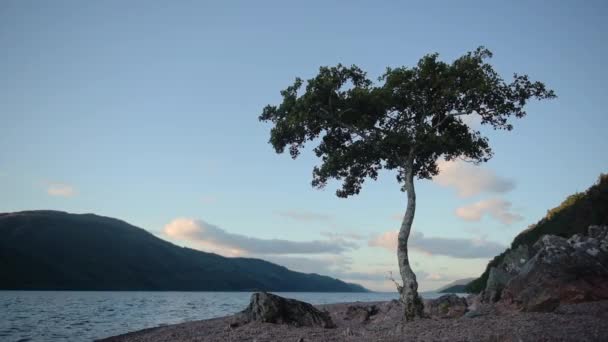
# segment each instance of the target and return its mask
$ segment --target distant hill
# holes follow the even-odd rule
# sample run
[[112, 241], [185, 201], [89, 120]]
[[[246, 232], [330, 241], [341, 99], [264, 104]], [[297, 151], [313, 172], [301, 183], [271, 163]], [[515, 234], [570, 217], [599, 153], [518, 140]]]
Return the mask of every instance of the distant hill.
[[464, 279], [456, 280], [439, 288], [434, 291], [441, 293], [462, 293], [466, 292], [465, 290], [465, 286], [473, 280], [476, 278], [466, 278]]
[[26, 211], [14, 213], [0, 213], [0, 289], [45, 290], [165, 290], [188, 291], [252, 291], [256, 290], [281, 291], [360, 292], [368, 291], [361, 286], [325, 276], [295, 272], [284, 267], [258, 259], [248, 258], [228, 258], [175, 245], [161, 239], [142, 229], [116, 219], [89, 214], [72, 214], [55, 211]]
[[515, 237], [509, 249], [497, 256], [490, 262], [481, 276], [470, 283], [465, 288], [466, 292], [478, 293], [484, 289], [489, 275], [489, 269], [500, 264], [507, 252], [514, 249], [523, 244], [531, 246], [542, 236], [546, 234], [550, 234], [568, 238], [575, 234], [586, 234], [589, 225], [608, 225], [608, 174], [602, 174], [596, 183], [584, 192], [574, 194], [565, 199], [558, 207], [548, 210], [547, 215], [535, 224], [530, 226]]

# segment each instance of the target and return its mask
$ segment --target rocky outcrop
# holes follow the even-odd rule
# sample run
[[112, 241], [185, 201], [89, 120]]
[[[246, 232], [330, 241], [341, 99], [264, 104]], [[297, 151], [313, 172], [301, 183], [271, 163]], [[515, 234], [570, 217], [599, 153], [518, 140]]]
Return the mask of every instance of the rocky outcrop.
[[516, 275], [509, 278], [500, 293], [500, 302], [525, 311], [551, 311], [561, 304], [604, 299], [608, 299], [608, 226], [590, 226], [587, 235], [577, 234], [568, 239], [551, 235], [545, 235], [535, 243], [532, 249], [536, 252], [533, 257], [520, 268]]
[[468, 304], [466, 299], [453, 294], [448, 294], [435, 299], [424, 301], [424, 312], [426, 316], [433, 318], [455, 318], [463, 316], [466, 313]]
[[319, 310], [310, 304], [298, 300], [285, 298], [272, 294], [264, 292], [259, 292], [252, 294], [249, 306], [237, 316], [238, 325], [251, 322], [258, 322], [284, 324], [296, 326], [333, 328], [336, 326], [328, 313]]
[[519, 245], [516, 249], [508, 251], [500, 264], [496, 267], [490, 268], [488, 279], [486, 285], [486, 287], [481, 296], [482, 301], [491, 303], [499, 300], [503, 290], [509, 280], [517, 275], [525, 264], [530, 260], [533, 255], [533, 251], [526, 245]]

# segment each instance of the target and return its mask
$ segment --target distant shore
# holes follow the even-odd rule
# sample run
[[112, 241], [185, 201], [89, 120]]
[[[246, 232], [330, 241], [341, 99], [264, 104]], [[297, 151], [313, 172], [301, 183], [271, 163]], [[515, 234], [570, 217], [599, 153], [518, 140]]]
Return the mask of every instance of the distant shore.
[[[147, 329], [107, 338], [99, 341], [112, 342], [129, 342], [200, 341], [204, 342], [219, 341], [284, 341], [288, 342], [307, 341], [605, 341], [608, 334], [608, 300], [602, 301], [562, 305], [552, 313], [543, 313], [503, 311], [495, 307], [489, 307], [484, 313], [452, 319], [440, 319], [434, 318], [422, 319], [400, 326], [401, 305], [396, 301], [363, 303], [359, 302], [322, 305], [317, 305], [319, 309], [328, 311], [337, 327], [333, 329], [313, 328], [264, 323], [250, 323], [236, 327], [231, 325], [234, 321], [234, 316], [230, 316]], [[350, 306], [368, 307], [373, 305], [378, 308], [378, 314], [364, 320], [346, 315]]]

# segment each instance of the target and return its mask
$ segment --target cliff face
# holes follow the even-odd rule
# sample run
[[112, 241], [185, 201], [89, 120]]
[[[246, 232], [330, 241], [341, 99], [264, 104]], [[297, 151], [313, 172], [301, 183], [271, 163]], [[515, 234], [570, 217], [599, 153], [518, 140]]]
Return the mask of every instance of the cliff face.
[[493, 281], [507, 275], [503, 272], [510, 273], [514, 272], [531, 257], [529, 249], [545, 234], [568, 238], [576, 234], [586, 234], [589, 225], [608, 225], [608, 174], [602, 174], [596, 183], [584, 192], [571, 195], [558, 206], [548, 211], [545, 217], [516, 236], [509, 249], [497, 256], [490, 262], [481, 276], [468, 284], [465, 289], [467, 292], [478, 293], [485, 289], [488, 284], [490, 273], [494, 268]]
[[14, 213], [0, 213], [0, 289], [55, 290], [171, 290], [194, 291], [249, 291], [253, 290], [288, 291], [349, 292], [366, 291], [363, 287], [320, 275], [295, 272], [281, 266], [258, 259], [244, 258], [226, 258], [218, 255], [180, 247], [158, 238], [146, 231], [116, 219], [89, 214], [78, 215], [54, 211], [29, 211]]

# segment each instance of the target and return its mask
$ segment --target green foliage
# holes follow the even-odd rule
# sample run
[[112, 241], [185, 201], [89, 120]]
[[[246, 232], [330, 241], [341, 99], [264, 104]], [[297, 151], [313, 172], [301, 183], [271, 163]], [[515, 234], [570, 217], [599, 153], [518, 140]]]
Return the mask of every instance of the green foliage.
[[318, 142], [313, 152], [321, 159], [321, 164], [314, 168], [312, 185], [322, 189], [330, 179], [342, 180], [342, 187], [335, 193], [341, 198], [359, 193], [366, 178], [376, 179], [381, 169], [396, 169], [399, 182], [416, 177], [427, 180], [438, 173], [436, 161], [441, 157], [446, 159], [465, 158], [474, 162], [485, 162], [493, 155], [487, 138], [461, 120], [465, 115], [479, 115], [482, 123], [498, 129], [512, 130], [511, 117], [520, 118], [526, 115], [524, 107], [530, 99], [550, 99], [556, 95], [539, 82], [532, 82], [526, 76], [514, 75], [512, 82], [506, 83], [486, 61], [493, 56], [489, 50], [481, 47], [449, 63], [440, 61], [437, 54], [426, 55], [413, 67], [388, 68], [375, 85], [358, 66], [321, 67], [317, 76], [307, 81], [303, 92], [304, 82], [298, 77], [293, 84], [281, 92], [283, 99], [279, 105], [267, 105], [258, 119], [273, 123], [269, 140], [278, 154], [287, 148], [294, 159], [307, 142]]
[[601, 174], [596, 183], [584, 192], [574, 194], [569, 196], [558, 206], [548, 211], [545, 217], [516, 236], [509, 249], [505, 251], [491, 260], [482, 275], [468, 284], [465, 288], [467, 292], [478, 293], [484, 289], [489, 275], [489, 269], [500, 264], [508, 251], [514, 249], [523, 244], [531, 246], [543, 235], [550, 234], [565, 237], [569, 237], [575, 234], [586, 233], [588, 226], [593, 224], [602, 225], [608, 225], [608, 174]]
[[11, 214], [0, 214], [0, 289], [27, 290], [165, 290], [188, 291], [260, 291], [358, 292], [367, 291], [362, 287], [325, 276], [295, 272], [284, 267], [258, 259], [246, 258], [226, 258], [218, 255], [176, 246], [158, 238], [144, 230], [115, 219], [88, 214], [78, 215], [52, 211], [33, 211]]

